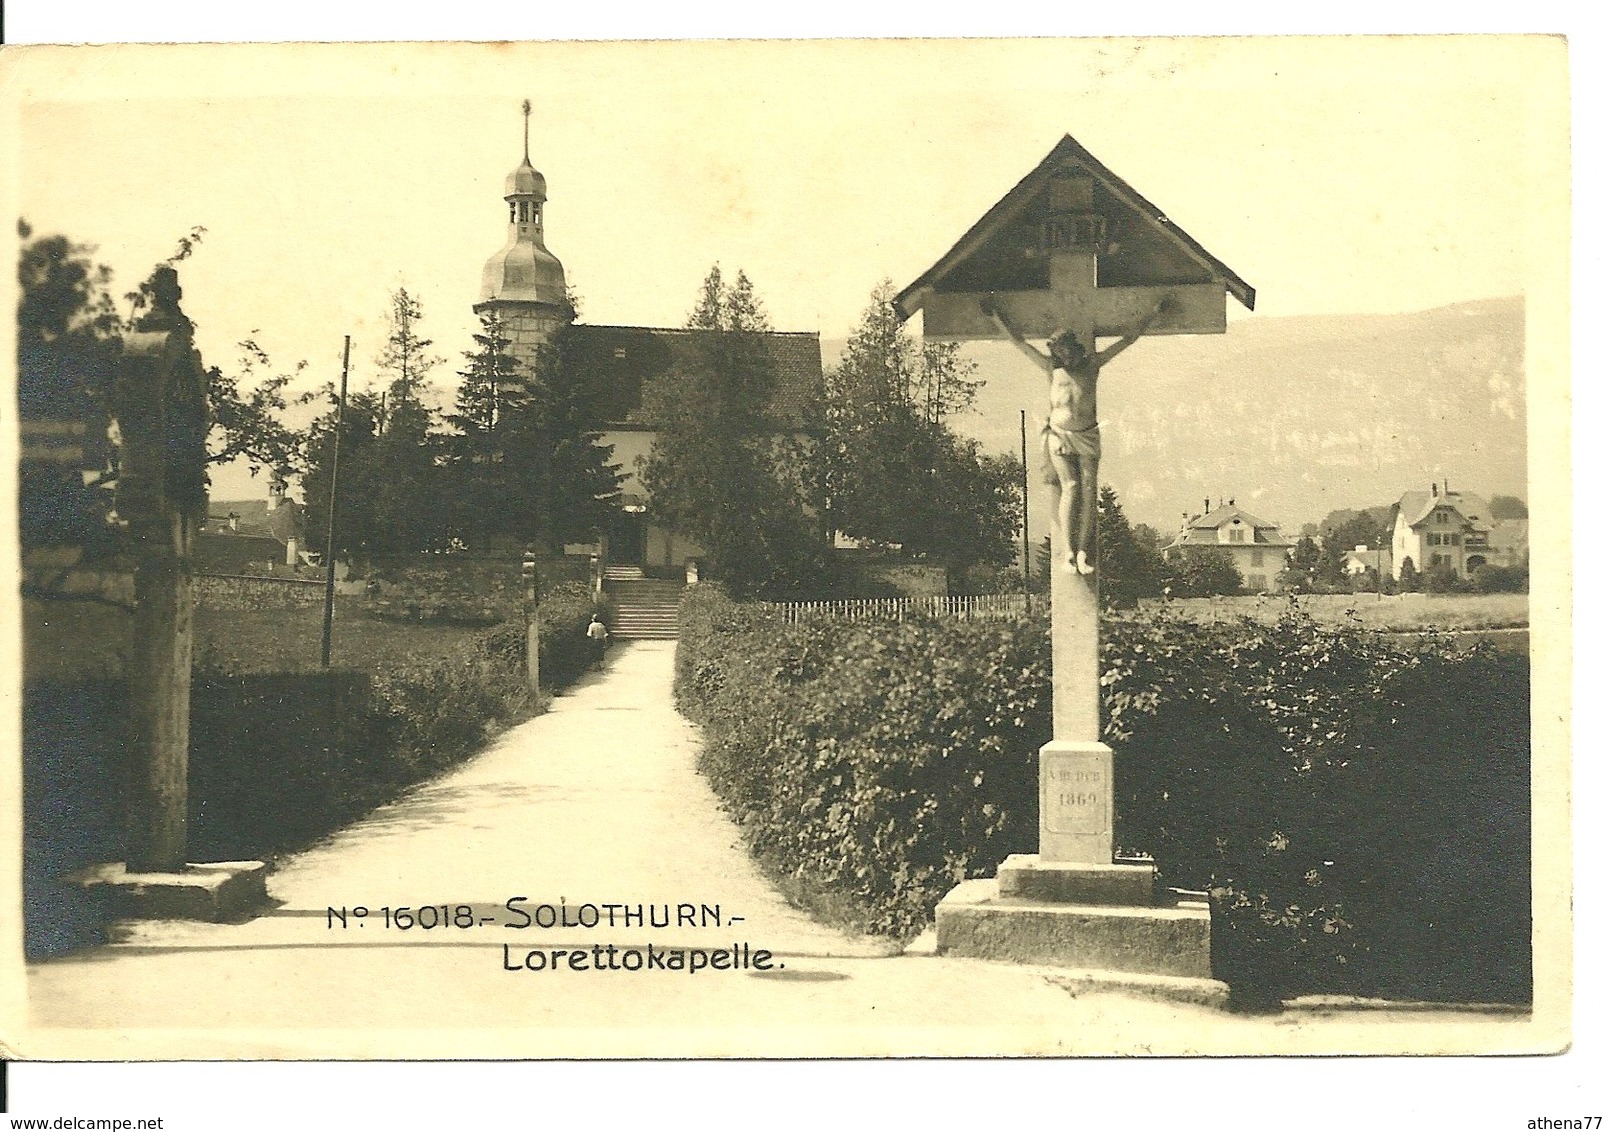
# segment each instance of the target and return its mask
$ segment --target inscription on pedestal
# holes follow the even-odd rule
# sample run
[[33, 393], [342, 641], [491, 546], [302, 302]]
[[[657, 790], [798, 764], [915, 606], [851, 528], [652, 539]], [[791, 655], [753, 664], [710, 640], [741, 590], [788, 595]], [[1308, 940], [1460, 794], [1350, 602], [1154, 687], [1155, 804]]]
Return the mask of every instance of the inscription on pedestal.
[[1112, 859], [1112, 751], [1103, 744], [1055, 741], [1043, 747], [1040, 754], [1041, 854], [1045, 860], [1109, 864]]
[[1042, 810], [1047, 827], [1051, 832], [1088, 835], [1102, 833], [1109, 828], [1109, 776], [1101, 765], [1102, 760], [1096, 755], [1055, 754], [1044, 778]]

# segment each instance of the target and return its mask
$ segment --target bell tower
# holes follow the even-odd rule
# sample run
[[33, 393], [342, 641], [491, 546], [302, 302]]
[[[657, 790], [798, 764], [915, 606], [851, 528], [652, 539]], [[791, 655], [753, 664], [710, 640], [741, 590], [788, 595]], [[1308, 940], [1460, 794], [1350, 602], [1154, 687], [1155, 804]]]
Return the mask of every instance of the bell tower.
[[476, 313], [497, 312], [504, 335], [511, 340], [510, 353], [518, 362], [522, 373], [530, 373], [538, 352], [572, 317], [566, 294], [564, 266], [545, 246], [543, 213], [546, 200], [546, 179], [530, 164], [529, 149], [530, 100], [523, 101], [523, 161], [506, 177], [504, 197], [508, 210], [507, 242], [484, 266], [479, 298], [472, 308]]

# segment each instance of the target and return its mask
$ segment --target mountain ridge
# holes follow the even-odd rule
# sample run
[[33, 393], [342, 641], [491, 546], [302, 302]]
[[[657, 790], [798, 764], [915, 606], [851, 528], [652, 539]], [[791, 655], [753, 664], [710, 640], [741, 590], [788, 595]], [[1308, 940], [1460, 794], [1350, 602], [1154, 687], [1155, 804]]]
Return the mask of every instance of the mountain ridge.
[[[1459, 302], [1412, 313], [1256, 316], [1234, 320], [1224, 335], [1149, 337], [1105, 368], [1099, 398], [1104, 447], [1103, 480], [1116, 488], [1131, 520], [1173, 532], [1183, 512], [1197, 510], [1204, 498], [1235, 498], [1291, 533], [1333, 511], [1387, 505], [1415, 485], [1448, 478], [1452, 489], [1527, 497], [1523, 297], [1509, 296]], [[1045, 407], [1045, 380], [1006, 342], [966, 345], [984, 380], [975, 412], [952, 418], [952, 426], [993, 452], [1019, 451], [1019, 409], [1029, 413], [1032, 476], [1038, 464], [1037, 432]], [[1032, 506], [1032, 536], [1046, 533], [1046, 506]], [[825, 365], [837, 360], [844, 340], [824, 340]]]

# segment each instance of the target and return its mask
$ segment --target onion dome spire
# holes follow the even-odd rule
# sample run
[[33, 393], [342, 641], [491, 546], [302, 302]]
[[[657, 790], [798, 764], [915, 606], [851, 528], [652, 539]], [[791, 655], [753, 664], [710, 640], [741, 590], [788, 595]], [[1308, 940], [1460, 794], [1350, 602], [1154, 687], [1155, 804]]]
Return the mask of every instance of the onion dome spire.
[[557, 258], [545, 247], [543, 239], [543, 206], [547, 199], [545, 178], [531, 164], [529, 152], [531, 101], [522, 102], [523, 118], [523, 155], [521, 163], [506, 178], [504, 196], [509, 212], [508, 239], [503, 249], [488, 260], [483, 272], [480, 302], [496, 300], [564, 304], [566, 293], [564, 270]]

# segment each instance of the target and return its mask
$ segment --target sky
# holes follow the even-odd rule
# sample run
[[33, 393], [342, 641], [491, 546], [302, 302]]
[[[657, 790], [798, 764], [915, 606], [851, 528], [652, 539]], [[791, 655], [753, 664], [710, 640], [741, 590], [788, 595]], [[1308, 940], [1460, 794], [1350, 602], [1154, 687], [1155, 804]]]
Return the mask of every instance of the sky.
[[[504, 242], [503, 177], [521, 160], [521, 99], [533, 100], [531, 157], [547, 179], [546, 238], [579, 293], [585, 322], [681, 325], [711, 264], [749, 274], [778, 329], [848, 335], [881, 278], [903, 286], [931, 264], [1067, 131], [1259, 290], [1256, 316], [1418, 310], [1463, 300], [1521, 293], [1539, 265], [1539, 210], [1566, 193], [1560, 170], [1530, 157], [1561, 80], [1561, 44], [1541, 37], [1293, 39], [881, 41], [47, 48], [14, 59], [16, 210], [36, 229], [93, 245], [127, 291], [196, 224], [208, 232], [180, 276], [205, 360], [229, 368], [249, 335], [284, 369], [306, 360], [309, 384], [338, 377], [343, 335], [352, 335], [355, 389], [375, 381], [389, 290], [404, 285], [424, 303], [424, 330], [446, 361], [433, 375], [445, 399], [471, 335], [481, 266]], [[238, 467], [215, 475], [215, 498], [262, 494]]]

